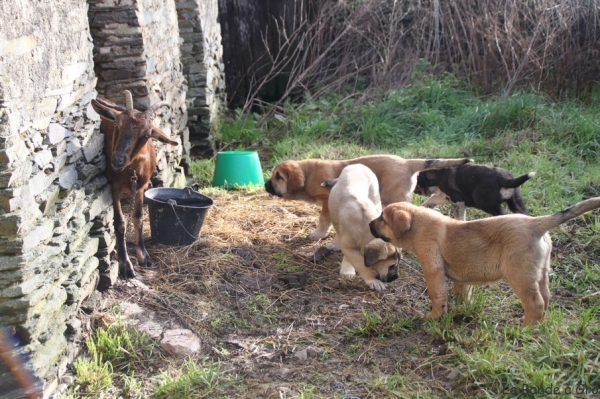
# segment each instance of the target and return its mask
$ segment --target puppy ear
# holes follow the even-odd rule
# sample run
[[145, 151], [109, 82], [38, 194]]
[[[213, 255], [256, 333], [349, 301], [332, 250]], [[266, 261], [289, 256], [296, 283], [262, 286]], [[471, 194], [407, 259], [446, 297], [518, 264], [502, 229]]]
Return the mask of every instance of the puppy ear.
[[388, 247], [387, 243], [380, 239], [376, 238], [367, 244], [364, 249], [364, 262], [367, 267], [371, 267], [376, 263], [381, 260], [387, 259], [388, 255]]
[[299, 165], [295, 164], [288, 164], [285, 171], [287, 174], [287, 192], [292, 193], [301, 189], [304, 188], [305, 182], [305, 177], [302, 169]]
[[396, 238], [400, 238], [402, 234], [403, 234], [411, 228], [412, 220], [412, 215], [405, 210], [396, 210], [392, 215], [391, 221], [392, 225], [392, 229]]

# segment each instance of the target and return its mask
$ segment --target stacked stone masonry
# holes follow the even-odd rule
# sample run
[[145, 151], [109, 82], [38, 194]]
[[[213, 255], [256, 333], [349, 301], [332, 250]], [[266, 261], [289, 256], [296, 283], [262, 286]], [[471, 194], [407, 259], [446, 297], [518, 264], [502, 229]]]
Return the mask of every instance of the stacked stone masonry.
[[[157, 145], [158, 165], [154, 185], [184, 185], [185, 179], [181, 165], [190, 155], [189, 125], [214, 123], [224, 99], [220, 43], [210, 43], [220, 38], [216, 17], [216, 0], [184, 2], [172, 0], [43, 0], [0, 1], [0, 336], [17, 338], [12, 355], [23, 360], [25, 369], [34, 374], [40, 396], [50, 397], [60, 390], [62, 376], [78, 352], [81, 325], [76, 315], [98, 292], [113, 285], [117, 276], [110, 186], [103, 174], [106, 164], [103, 151], [104, 139], [99, 130], [99, 118], [89, 103], [98, 94], [122, 104], [122, 89], [133, 91], [135, 106], [141, 109], [157, 101], [166, 101], [171, 107], [162, 107], [154, 122], [181, 144], [177, 147]], [[3, 398], [24, 397], [23, 391], [5, 364], [0, 361], [0, 392]], [[187, 24], [201, 33], [210, 25], [211, 35], [189, 36], [199, 42], [183, 51], [188, 32], [182, 27]], [[189, 86], [195, 90], [192, 101], [185, 97]], [[204, 109], [188, 118], [188, 110]], [[191, 75], [198, 84], [189, 85]]]
[[190, 140], [190, 157], [195, 158], [202, 158], [212, 155], [212, 145], [215, 139], [219, 139], [220, 125], [220, 113], [226, 106], [225, 72], [220, 26], [217, 21], [218, 17], [218, 0], [176, 0], [180, 34], [183, 40], [181, 47], [181, 60], [188, 85], [187, 100], [187, 109], [189, 118]]
[[[180, 143], [188, 140], [187, 115], [185, 108], [186, 86], [180, 59], [180, 41], [174, 0], [128, 0], [117, 2], [110, 0], [89, 0], [89, 18], [91, 34], [94, 39], [94, 57], [95, 71], [98, 78], [97, 90], [99, 94], [119, 104], [124, 104], [122, 92], [126, 88], [133, 94], [134, 108], [145, 109], [151, 104], [164, 101], [171, 106], [159, 109], [157, 123], [165, 133], [175, 138], [175, 133], [180, 135]], [[179, 166], [185, 147], [181, 145], [174, 147], [157, 143], [158, 174], [153, 180], [154, 185], [172, 185], [174, 177], [171, 170]]]

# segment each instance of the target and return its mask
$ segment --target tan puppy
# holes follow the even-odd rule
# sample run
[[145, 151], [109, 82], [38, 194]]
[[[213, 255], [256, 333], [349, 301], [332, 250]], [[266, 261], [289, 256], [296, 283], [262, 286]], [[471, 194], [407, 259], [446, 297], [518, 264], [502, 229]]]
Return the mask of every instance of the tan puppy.
[[322, 186], [323, 182], [337, 178], [346, 166], [354, 164], [363, 164], [372, 170], [377, 177], [380, 188], [381, 202], [385, 205], [402, 201], [411, 201], [416, 184], [417, 173], [424, 170], [444, 168], [461, 165], [473, 161], [469, 159], [406, 159], [393, 155], [373, 155], [347, 160], [330, 160], [310, 159], [297, 161], [293, 160], [284, 161], [275, 167], [270, 178], [265, 184], [265, 188], [268, 193], [290, 200], [301, 200], [316, 203], [322, 206], [317, 229], [308, 235], [311, 240], [318, 240], [327, 236], [331, 225], [328, 203], [330, 188]]
[[[354, 276], [357, 271], [359, 275], [371, 289], [379, 291], [385, 289], [385, 282], [392, 281], [398, 277], [398, 252], [393, 245], [374, 238], [369, 229], [369, 222], [380, 214], [382, 209], [377, 178], [369, 168], [360, 164], [354, 164], [344, 168], [339, 178], [323, 184], [333, 185], [328, 200], [328, 206], [332, 223], [336, 231], [343, 256], [341, 264], [340, 274], [348, 277]], [[364, 250], [369, 253], [367, 266], [365, 262]]]
[[484, 285], [505, 278], [521, 301], [524, 308], [524, 324], [533, 324], [541, 321], [548, 306], [550, 297], [549, 284], [550, 259], [552, 244], [548, 231], [573, 218], [600, 207], [600, 197], [583, 201], [565, 210], [548, 216], [532, 217], [520, 214], [512, 214], [465, 222], [450, 218], [434, 210], [405, 203], [393, 204], [385, 207], [381, 215], [369, 223], [373, 235], [415, 254], [422, 266], [433, 309], [426, 315], [426, 319], [435, 319], [447, 311], [447, 296], [446, 277], [452, 280], [454, 293], [464, 293], [468, 300], [468, 285]]

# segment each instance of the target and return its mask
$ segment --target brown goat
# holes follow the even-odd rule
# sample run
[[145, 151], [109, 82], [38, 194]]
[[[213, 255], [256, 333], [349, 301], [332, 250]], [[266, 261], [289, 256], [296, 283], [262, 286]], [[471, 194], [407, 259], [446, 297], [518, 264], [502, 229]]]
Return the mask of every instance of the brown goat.
[[152, 123], [153, 118], [156, 110], [166, 103], [156, 103], [144, 112], [133, 109], [133, 102], [131, 93], [125, 89], [124, 93], [126, 106], [122, 107], [99, 96], [92, 103], [93, 108], [101, 117], [100, 131], [105, 134], [105, 154], [107, 162], [105, 174], [112, 188], [117, 254], [119, 266], [119, 275], [123, 278], [135, 277], [133, 266], [127, 254], [125, 241], [126, 225], [121, 206], [120, 200], [133, 197], [133, 221], [135, 234], [136, 257], [140, 266], [150, 266], [152, 262], [145, 248], [142, 235], [143, 221], [142, 207], [143, 203], [143, 197], [156, 166], [156, 156], [153, 143], [151, 138], [176, 146], [177, 142], [170, 140], [168, 136]]

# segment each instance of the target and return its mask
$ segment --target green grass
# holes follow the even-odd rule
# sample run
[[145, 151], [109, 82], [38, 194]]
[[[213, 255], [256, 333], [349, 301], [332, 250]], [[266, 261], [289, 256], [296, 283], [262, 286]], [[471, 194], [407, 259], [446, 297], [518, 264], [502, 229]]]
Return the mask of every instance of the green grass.
[[298, 264], [292, 255], [284, 250], [282, 250], [277, 253], [274, 253], [271, 257], [272, 260], [275, 261], [277, 269], [283, 272], [301, 272], [305, 270], [303, 266]]
[[[353, 98], [333, 96], [291, 105], [263, 126], [254, 115], [240, 115], [224, 122], [221, 145], [228, 149], [258, 148], [265, 178], [276, 164], [287, 159], [321, 158], [341, 159], [385, 152], [411, 158], [472, 157], [478, 163], [501, 166], [516, 175], [536, 171], [537, 175], [521, 187], [529, 212], [535, 216], [561, 211], [584, 198], [600, 195], [600, 99], [595, 97], [589, 105], [570, 101], [557, 103], [544, 96], [523, 92], [506, 97], [479, 98], [467, 91], [461, 83], [450, 75], [435, 79], [426, 74], [411, 86], [356, 106]], [[540, 397], [532, 389], [558, 389], [562, 397], [586, 397], [597, 396], [600, 385], [600, 265], [600, 214], [596, 211], [564, 224], [552, 232], [553, 247], [550, 309], [544, 321], [537, 327], [521, 327], [522, 306], [505, 282], [475, 289], [470, 304], [450, 300], [449, 313], [434, 322], [365, 306], [360, 322], [344, 325], [342, 338], [349, 341], [344, 355], [349, 362], [362, 362], [372, 371], [378, 361], [369, 357], [370, 345], [391, 345], [417, 330], [427, 338], [398, 361], [398, 366], [359, 380], [372, 398], [417, 397]], [[98, 330], [88, 345], [89, 356], [75, 363], [77, 392], [89, 394], [114, 389], [117, 384], [124, 396], [134, 397], [142, 383], [133, 371], [153, 356], [152, 344], [120, 327]], [[236, 397], [235, 391], [252, 382], [242, 381], [212, 360], [189, 359], [179, 365], [166, 368], [143, 388], [152, 398]], [[272, 296], [248, 291], [248, 296], [236, 299], [237, 306], [275, 328], [286, 304], [283, 297], [275, 308]], [[226, 312], [212, 315], [206, 323], [219, 333], [251, 329], [251, 323]], [[209, 187], [214, 167], [214, 160], [195, 161], [190, 171], [206, 195], [218, 194], [222, 189]], [[335, 397], [313, 381], [295, 386], [295, 394], [282, 391], [280, 397]], [[289, 252], [283, 249], [270, 255], [279, 272], [306, 271]], [[262, 186], [239, 191], [240, 196], [262, 192]], [[489, 216], [476, 210], [468, 209], [468, 219]], [[423, 315], [429, 310], [429, 303], [421, 301], [415, 305]], [[415, 195], [415, 203], [420, 204], [424, 198]]]
[[399, 335], [403, 332], [411, 330], [416, 317], [403, 318], [396, 314], [382, 314], [369, 312], [363, 308], [362, 313], [364, 318], [364, 322], [352, 327], [347, 327], [347, 332], [350, 337], [367, 338], [372, 338]]
[[119, 320], [114, 323], [95, 330], [93, 336], [86, 340], [88, 355], [77, 359], [74, 364], [76, 375], [74, 384], [71, 390], [73, 395], [94, 395], [108, 388], [114, 389], [113, 385], [117, 379], [122, 381], [123, 391], [128, 397], [133, 396], [141, 389], [141, 383], [134, 378], [136, 368], [143, 368], [154, 359], [162, 357], [161, 352], [154, 341], [148, 336], [140, 332], [134, 327]]
[[164, 372], [157, 378], [157, 384], [151, 398], [156, 399], [168, 399], [172, 398], [191, 399], [198, 399], [219, 397], [225, 393], [225, 388], [233, 383], [235, 379], [227, 376], [225, 371], [221, 369], [220, 365], [206, 359], [199, 361], [190, 358], [185, 361], [180, 369]]

